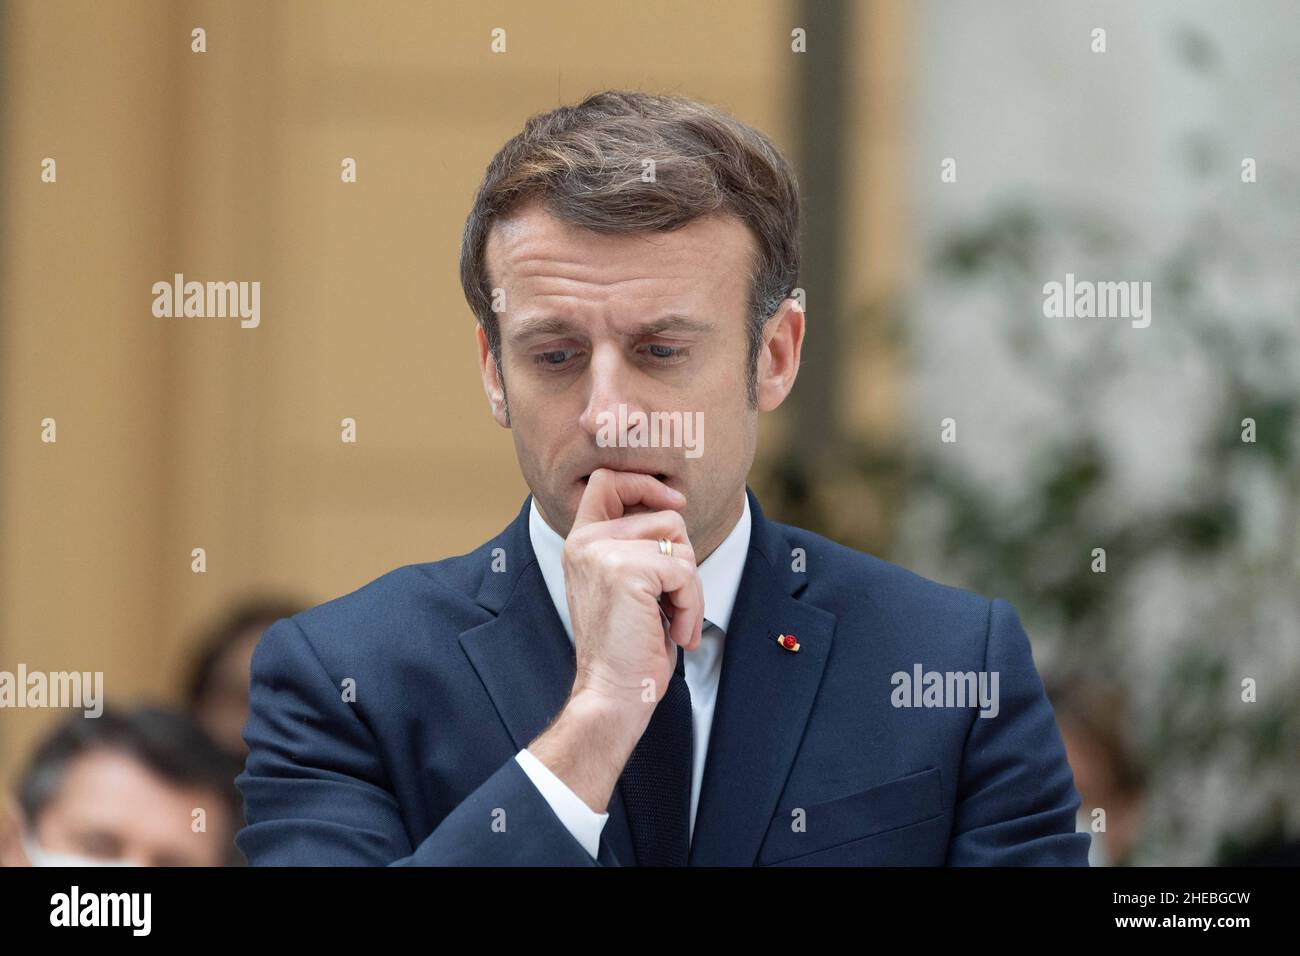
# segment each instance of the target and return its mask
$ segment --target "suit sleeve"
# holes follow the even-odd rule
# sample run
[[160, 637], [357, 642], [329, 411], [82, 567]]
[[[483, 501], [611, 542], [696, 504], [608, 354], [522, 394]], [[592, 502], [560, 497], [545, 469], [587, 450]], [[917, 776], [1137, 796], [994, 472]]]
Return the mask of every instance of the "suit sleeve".
[[1008, 866], [1053, 865], [1087, 866], [1090, 835], [1076, 832], [1076, 815], [1080, 802], [1055, 717], [1032, 658], [1030, 643], [1014, 608], [1005, 599], [991, 601], [986, 639], [985, 671], [998, 674], [997, 716], [983, 717], [977, 711], [967, 736], [957, 790], [953, 832], [949, 845], [947, 865]]
[[525, 748], [516, 753], [517, 761], [568, 831], [580, 842], [593, 859], [598, 857], [601, 833], [609, 817], [608, 811], [599, 813], [593, 810], [538, 758]]
[[333, 866], [354, 865], [594, 866], [619, 864], [603, 844], [597, 860], [568, 831], [513, 755], [449, 812], [431, 833], [416, 839], [408, 832], [374, 737], [322, 665], [296, 620], [288, 617], [270, 627], [252, 656], [249, 716], [242, 735], [250, 750], [244, 769], [235, 781], [243, 797], [245, 824], [235, 841], [251, 865]]

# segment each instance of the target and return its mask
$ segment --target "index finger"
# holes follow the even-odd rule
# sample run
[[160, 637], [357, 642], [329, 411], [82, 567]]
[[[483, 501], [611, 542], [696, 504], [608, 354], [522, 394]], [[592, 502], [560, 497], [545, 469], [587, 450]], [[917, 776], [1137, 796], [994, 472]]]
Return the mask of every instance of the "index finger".
[[686, 502], [685, 495], [650, 475], [599, 468], [591, 472], [574, 520], [572, 530], [594, 523], [623, 517], [628, 508], [638, 505], [643, 505], [653, 510], [679, 510]]

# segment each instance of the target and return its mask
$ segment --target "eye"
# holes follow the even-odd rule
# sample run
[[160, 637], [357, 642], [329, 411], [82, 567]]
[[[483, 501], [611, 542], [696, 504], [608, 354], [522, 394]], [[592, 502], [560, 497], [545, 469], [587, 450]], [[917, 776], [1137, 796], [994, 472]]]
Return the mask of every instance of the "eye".
[[684, 360], [688, 352], [688, 348], [672, 346], [655, 343], [647, 346], [647, 350], [651, 357], [659, 364], [676, 364], [679, 360]]
[[554, 367], [563, 365], [570, 359], [575, 350], [552, 350], [539, 353], [532, 358], [536, 365]]
[[114, 857], [120, 853], [120, 842], [111, 834], [98, 831], [91, 831], [79, 835], [76, 841], [85, 854], [92, 857], [106, 859]]

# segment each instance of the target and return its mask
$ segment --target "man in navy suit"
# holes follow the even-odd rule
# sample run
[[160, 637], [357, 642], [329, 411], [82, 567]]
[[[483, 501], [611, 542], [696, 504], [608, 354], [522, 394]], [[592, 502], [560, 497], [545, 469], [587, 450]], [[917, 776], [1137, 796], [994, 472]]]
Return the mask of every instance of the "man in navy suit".
[[796, 381], [805, 326], [798, 283], [799, 190], [789, 164], [766, 136], [716, 109], [686, 99], [612, 90], [535, 117], [491, 161], [464, 230], [461, 281], [476, 316], [479, 365], [493, 417], [511, 431], [530, 496], [505, 530], [471, 553], [393, 571], [352, 594], [275, 623], [254, 652], [242, 790], [247, 824], [236, 841], [253, 865], [1086, 865], [1089, 836], [1075, 832], [1079, 795], [1024, 631], [1011, 605], [944, 586], [810, 532], [768, 520], [746, 482], [756, 446], [758, 412], [778, 408]]

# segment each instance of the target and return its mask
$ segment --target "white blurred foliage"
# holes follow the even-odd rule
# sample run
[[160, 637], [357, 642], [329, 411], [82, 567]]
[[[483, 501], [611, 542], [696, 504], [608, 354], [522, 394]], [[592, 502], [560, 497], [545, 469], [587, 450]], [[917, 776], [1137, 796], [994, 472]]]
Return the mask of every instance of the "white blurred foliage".
[[[912, 150], [915, 263], [908, 330], [916, 366], [909, 405], [913, 445], [979, 485], [1002, 527], [1025, 527], [1034, 504], [1024, 498], [1036, 454], [1089, 433], [1101, 436], [1108, 477], [1093, 539], [1066, 543], [1063, 559], [1085, 561], [1110, 532], [1176, 502], [1195, 504], [1213, 480], [1201, 448], [1241, 431], [1242, 410], [1229, 405], [1222, 353], [1205, 348], [1191, 323], [1208, 320], [1242, 375], [1265, 396], [1292, 398], [1300, 387], [1300, 171], [1300, 89], [1293, 64], [1300, 62], [1300, 7], [1286, 0], [1227, 5], [1209, 2], [969, 3], [930, 1], [918, 5], [911, 70], [918, 98]], [[1300, 732], [1292, 701], [1282, 756], [1260, 762], [1252, 749], [1252, 708], [1281, 705], [1275, 695], [1300, 685], [1300, 505], [1257, 445], [1244, 445], [1219, 478], [1240, 510], [1242, 526], [1227, 548], [1200, 555], [1157, 552], [1133, 568], [1109, 552], [1108, 585], [1119, 590], [1120, 621], [1103, 651], [1120, 665], [1136, 728], [1149, 730], [1162, 713], [1223, 729], [1208, 757], [1169, 760], [1149, 796], [1151, 819], [1137, 863], [1211, 863], [1224, 838], [1252, 836], [1252, 824], [1280, 806], [1293, 835], [1300, 830]], [[1048, 230], [1035, 250], [1043, 274], [1019, 278], [991, 271], [956, 280], [935, 267], [935, 254], [949, 238], [1012, 204], [1040, 211], [1044, 222], [1059, 222], [1062, 210], [1078, 211], [1114, 232], [1115, 245], [1093, 247], [1067, 224]], [[1126, 319], [1050, 319], [1042, 317], [1041, 283], [1063, 280], [1069, 271], [1079, 280], [1153, 282], [1152, 327], [1135, 330]], [[909, 498], [898, 556], [919, 570], [962, 585], [965, 571], [944, 549], [944, 500], [920, 493]], [[1171, 702], [1159, 698], [1179, 664], [1204, 645], [1230, 659], [1224, 700]], [[1030, 368], [1013, 347], [1015, 328], [1031, 322], [1055, 363], [1103, 370], [1080, 396], [1041, 369]], [[1195, 261], [1196, 315], [1179, 315], [1162, 268], [1183, 251]], [[1062, 634], [1048, 609], [1031, 632], [1040, 669], [1051, 670]], [[944, 184], [932, 172], [944, 156], [957, 158], [959, 182]], [[957, 445], [938, 445], [939, 420], [950, 415], [958, 421]], [[1257, 679], [1261, 703], [1240, 702], [1240, 677]], [[1107, 53], [1089, 51], [1089, 30], [1107, 28]], [[1241, 159], [1257, 160], [1258, 183], [1241, 183]]]

